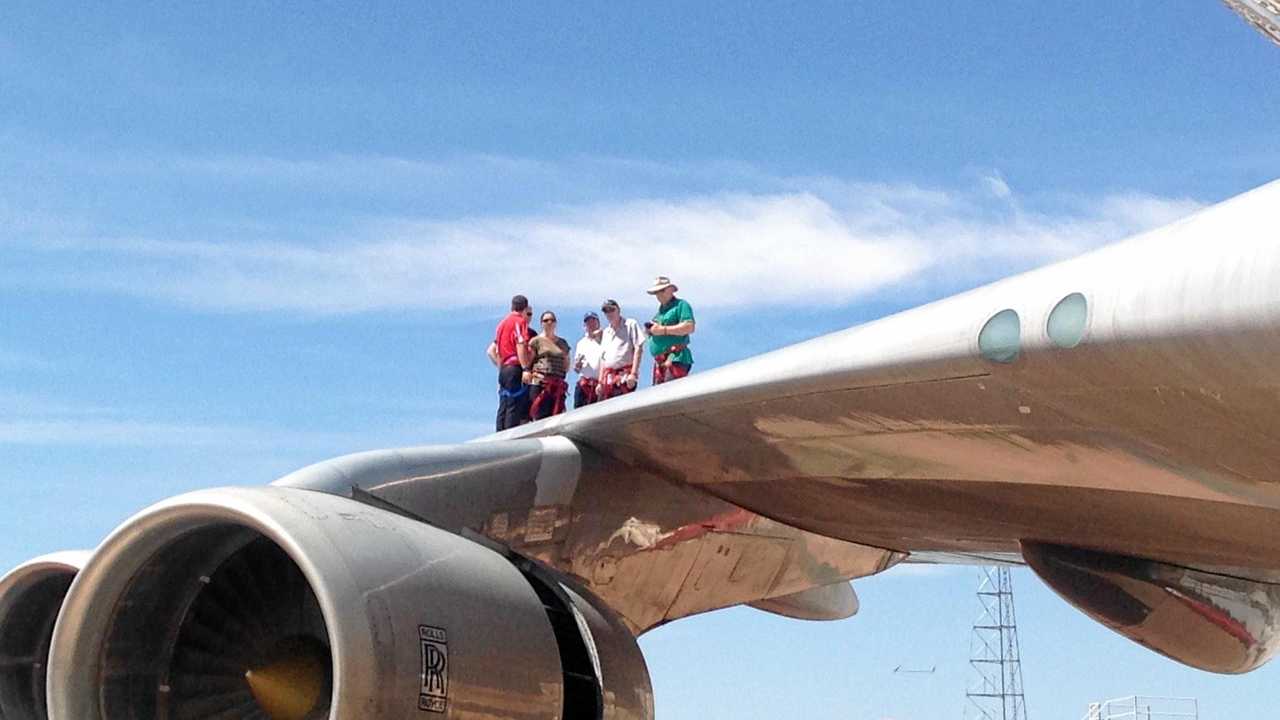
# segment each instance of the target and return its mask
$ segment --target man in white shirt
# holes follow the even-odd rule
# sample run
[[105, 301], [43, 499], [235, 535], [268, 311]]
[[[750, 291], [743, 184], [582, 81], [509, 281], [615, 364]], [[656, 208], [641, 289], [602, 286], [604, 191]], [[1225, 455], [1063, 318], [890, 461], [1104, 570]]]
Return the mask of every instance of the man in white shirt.
[[637, 385], [645, 335], [639, 324], [635, 320], [622, 316], [617, 300], [607, 299], [602, 304], [602, 310], [608, 322], [602, 332], [601, 341], [602, 355], [597, 396], [601, 400], [633, 392]]
[[602, 332], [598, 315], [594, 312], [589, 312], [583, 317], [584, 335], [576, 344], [574, 355], [574, 369], [580, 376], [574, 392], [574, 407], [578, 408], [595, 402], [599, 399], [597, 393], [602, 355]]

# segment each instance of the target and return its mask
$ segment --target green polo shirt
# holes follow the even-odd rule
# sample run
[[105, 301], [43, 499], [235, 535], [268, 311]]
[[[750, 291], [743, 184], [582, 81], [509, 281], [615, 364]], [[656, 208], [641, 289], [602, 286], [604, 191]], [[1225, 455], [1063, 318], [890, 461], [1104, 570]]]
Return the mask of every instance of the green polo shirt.
[[[672, 361], [678, 363], [692, 365], [693, 357], [688, 347], [689, 335], [651, 335], [648, 342], [650, 353], [655, 357], [664, 352], [669, 348], [676, 345], [686, 345], [684, 349], [671, 356]], [[653, 323], [668, 326], [673, 325], [686, 321], [694, 321], [694, 316], [691, 307], [685, 300], [674, 297], [671, 301], [661, 306], [653, 319]]]

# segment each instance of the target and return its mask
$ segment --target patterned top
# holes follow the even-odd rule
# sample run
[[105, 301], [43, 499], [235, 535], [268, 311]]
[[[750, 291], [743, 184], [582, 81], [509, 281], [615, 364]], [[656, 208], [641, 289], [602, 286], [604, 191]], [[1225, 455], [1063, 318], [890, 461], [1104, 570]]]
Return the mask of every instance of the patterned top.
[[534, 337], [529, 344], [535, 358], [532, 370], [532, 377], [531, 384], [541, 384], [542, 378], [549, 375], [563, 378], [567, 373], [571, 349], [565, 338], [557, 337], [554, 342], [544, 335], [540, 335]]

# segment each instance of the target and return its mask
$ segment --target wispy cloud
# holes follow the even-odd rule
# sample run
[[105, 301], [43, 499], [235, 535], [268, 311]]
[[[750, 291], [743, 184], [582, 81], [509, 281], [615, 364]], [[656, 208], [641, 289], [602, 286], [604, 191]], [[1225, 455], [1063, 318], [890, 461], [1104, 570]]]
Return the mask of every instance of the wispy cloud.
[[[1200, 207], [1195, 201], [1136, 194], [1066, 199], [1051, 210], [1029, 210], [996, 170], [983, 175], [976, 187], [955, 189], [853, 182], [832, 178], [771, 178], [737, 165], [700, 170], [708, 177], [717, 171], [758, 189], [748, 192], [677, 193], [644, 199], [598, 200], [516, 214], [474, 214], [452, 219], [404, 216], [353, 219], [340, 230], [300, 238], [281, 227], [278, 240], [245, 239], [232, 233], [187, 231], [182, 236], [89, 236], [53, 229], [26, 251], [36, 260], [21, 272], [0, 270], [0, 282], [119, 293], [214, 311], [283, 311], [321, 314], [409, 308], [490, 307], [512, 292], [525, 292], [537, 301], [584, 305], [608, 295], [641, 301], [645, 280], [660, 273], [673, 276], [705, 308], [732, 307], [767, 299], [771, 304], [846, 303], [901, 283], [950, 285], [986, 279], [1078, 253], [1183, 216]], [[192, 162], [202, 171], [232, 177], [298, 178], [329, 185], [377, 175], [415, 179], [457, 171], [455, 167], [381, 159], [339, 158], [328, 162], [231, 159]], [[649, 181], [680, 172], [651, 162], [629, 166], [623, 160], [554, 164], [481, 157], [487, 168], [567, 183], [584, 166], [588, 176], [633, 172]]]
[[25, 419], [60, 417], [93, 418], [107, 417], [113, 413], [107, 408], [66, 402], [41, 395], [27, 392], [17, 392], [0, 390], [0, 422], [11, 421], [18, 418]]
[[443, 441], [445, 437], [460, 440], [480, 435], [491, 429], [491, 422], [447, 419], [434, 419], [401, 426], [381, 434], [369, 432], [287, 431], [276, 428], [228, 424], [155, 421], [87, 416], [46, 418], [0, 417], [0, 445], [23, 446], [126, 447], [151, 448], [173, 447], [186, 448], [233, 448], [238, 452], [287, 448], [292, 452], [311, 450], [327, 455], [354, 451], [375, 446], [404, 446]]
[[0, 390], [0, 446], [55, 446], [165, 448], [234, 448], [238, 451], [311, 450], [326, 456], [376, 446], [407, 446], [433, 442], [461, 441], [489, 432], [493, 421], [460, 411], [452, 414], [428, 413], [410, 406], [376, 427], [365, 424], [358, 429], [340, 428], [329, 430], [286, 430], [257, 423], [206, 421], [195, 417], [175, 420], [144, 409], [102, 406], [67, 401], [39, 394]]
[[983, 174], [982, 180], [987, 189], [993, 197], [1002, 200], [1007, 200], [1013, 195], [1012, 190], [1002, 175], [999, 171], [993, 171]]
[[0, 369], [17, 370], [43, 370], [52, 367], [52, 363], [44, 358], [32, 353], [9, 350], [0, 347]]
[[[16, 420], [0, 421], [0, 444], [23, 445], [176, 445], [206, 445], [212, 442], [220, 444], [240, 434], [227, 428], [170, 424], [160, 424], [125, 421], [84, 420]], [[236, 439], [245, 439], [246, 435]]]
[[234, 447], [240, 449], [266, 449], [285, 446], [351, 446], [351, 438], [337, 433], [288, 433], [260, 428], [214, 425], [86, 418], [70, 419], [0, 419], [0, 445], [53, 445], [133, 447]]

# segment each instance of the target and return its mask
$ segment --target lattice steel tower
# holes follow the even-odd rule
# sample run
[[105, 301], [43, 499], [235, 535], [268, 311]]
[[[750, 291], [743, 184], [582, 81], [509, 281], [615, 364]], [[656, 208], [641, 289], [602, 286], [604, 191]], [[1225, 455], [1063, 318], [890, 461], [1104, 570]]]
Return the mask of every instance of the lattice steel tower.
[[964, 718], [976, 720], [1027, 720], [1020, 661], [1020, 653], [1010, 571], [1006, 566], [982, 568], [982, 577], [977, 594], [982, 611], [972, 628], [970, 639], [970, 662], [976, 677], [966, 693]]

